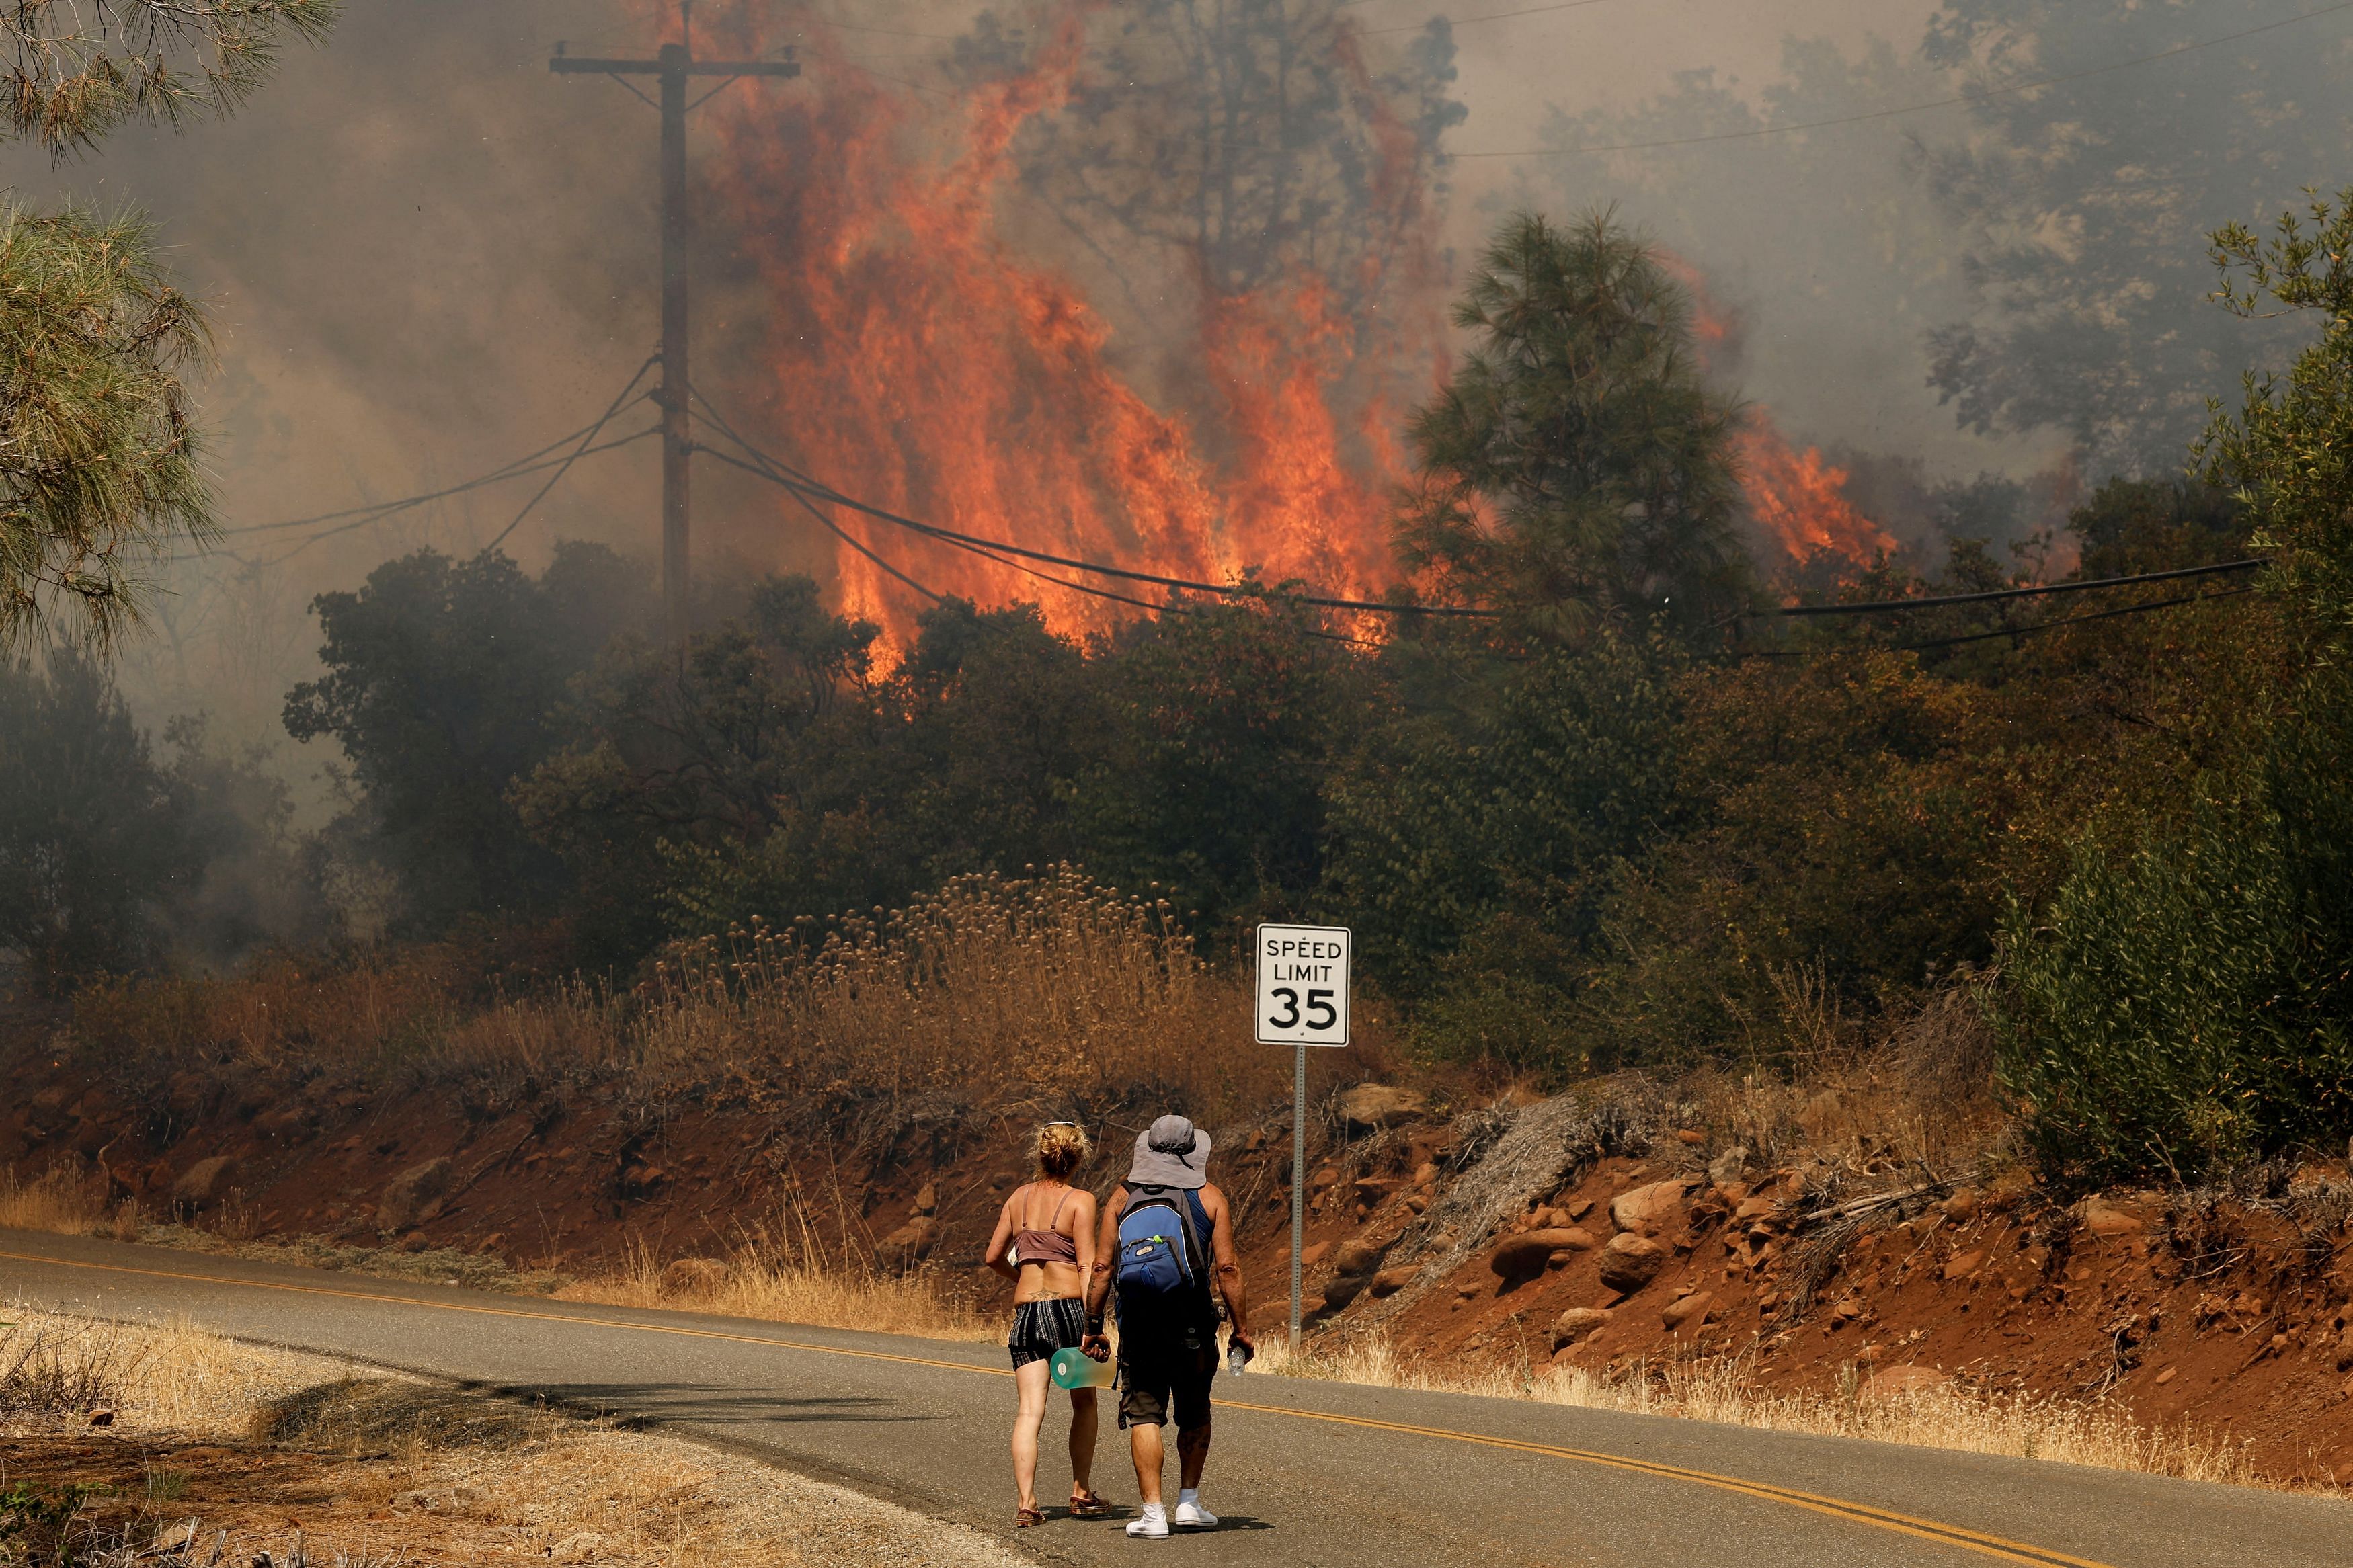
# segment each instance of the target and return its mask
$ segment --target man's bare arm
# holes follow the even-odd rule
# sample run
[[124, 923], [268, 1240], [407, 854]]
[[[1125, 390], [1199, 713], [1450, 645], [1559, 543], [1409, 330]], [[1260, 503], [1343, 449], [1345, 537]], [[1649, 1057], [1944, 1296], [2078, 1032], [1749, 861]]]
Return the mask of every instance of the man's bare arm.
[[1112, 1282], [1113, 1264], [1117, 1249], [1117, 1225], [1124, 1202], [1124, 1193], [1118, 1201], [1102, 1205], [1096, 1245], [1084, 1286], [1084, 1309], [1087, 1320], [1087, 1332], [1082, 1347], [1099, 1360], [1098, 1349], [1107, 1352], [1108, 1341], [1102, 1331], [1102, 1320]]
[[1254, 1349], [1254, 1340], [1248, 1327], [1248, 1302], [1246, 1283], [1233, 1240], [1233, 1223], [1230, 1206], [1222, 1191], [1212, 1186], [1208, 1190], [1214, 1199], [1208, 1205], [1212, 1221], [1211, 1251], [1216, 1283], [1228, 1310], [1231, 1338], [1242, 1346]]

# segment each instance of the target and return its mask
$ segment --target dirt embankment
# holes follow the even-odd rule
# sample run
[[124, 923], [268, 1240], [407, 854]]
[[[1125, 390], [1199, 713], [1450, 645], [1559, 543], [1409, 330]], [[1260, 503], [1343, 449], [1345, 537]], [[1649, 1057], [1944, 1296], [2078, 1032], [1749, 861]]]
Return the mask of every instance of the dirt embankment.
[[[2347, 1223], [2353, 1190], [2343, 1164], [2271, 1169], [2237, 1192], [2128, 1194], [2061, 1204], [2016, 1166], [1980, 1163], [1946, 1181], [1871, 1156], [1869, 1136], [1759, 1158], [1659, 1097], [1599, 1095], [1453, 1108], [1405, 1089], [1335, 1095], [1314, 1121], [1307, 1284], [1309, 1320], [1319, 1336], [1380, 1335], [1419, 1363], [1466, 1371], [1581, 1365], [1627, 1377], [1689, 1354], [1738, 1358], [1760, 1388], [1872, 1391], [1949, 1377], [1987, 1392], [2108, 1399], [2149, 1423], [2191, 1422], [2240, 1438], [2272, 1476], [2353, 1482], [2353, 1282]], [[556, 1089], [525, 1084], [497, 1099], [231, 1069], [178, 1075], [141, 1105], [61, 1059], [19, 1057], [0, 1122], [0, 1159], [22, 1180], [64, 1166], [103, 1186], [119, 1234], [219, 1245], [278, 1239], [316, 1262], [410, 1268], [470, 1283], [554, 1289], [574, 1278], [763, 1246], [810, 1262], [922, 1272], [951, 1302], [993, 1313], [1006, 1290], [975, 1266], [1002, 1195], [1020, 1182], [1029, 1113], [935, 1102], [867, 1105], [829, 1136], [809, 1137], [810, 1110], [718, 1090], [646, 1102], [620, 1084]], [[1287, 1274], [1290, 1137], [1285, 1110], [1218, 1130], [1218, 1176], [1234, 1200], [1261, 1326], [1279, 1321]], [[1135, 1128], [1106, 1118], [1089, 1181], [1106, 1191], [1119, 1179]], [[708, 1286], [703, 1265], [668, 1270], [682, 1301]]]

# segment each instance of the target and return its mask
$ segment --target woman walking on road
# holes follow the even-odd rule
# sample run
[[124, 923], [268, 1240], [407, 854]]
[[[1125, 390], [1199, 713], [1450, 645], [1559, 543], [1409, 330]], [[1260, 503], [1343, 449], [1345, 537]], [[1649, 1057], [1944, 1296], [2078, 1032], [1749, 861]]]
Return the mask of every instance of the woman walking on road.
[[[1035, 1491], [1039, 1434], [1050, 1394], [1050, 1361], [1057, 1350], [1080, 1346], [1087, 1331], [1083, 1297], [1096, 1250], [1097, 1201], [1091, 1193], [1072, 1186], [1069, 1179], [1091, 1152], [1087, 1134], [1076, 1122], [1056, 1121], [1040, 1126], [1031, 1142], [1038, 1176], [1008, 1197], [984, 1258], [984, 1265], [1016, 1282], [1016, 1313], [1008, 1343], [1019, 1400], [1010, 1444], [1018, 1499], [1018, 1529], [1045, 1523]], [[1097, 1428], [1097, 1399], [1094, 1388], [1071, 1389], [1072, 1414], [1069, 1445], [1073, 1478], [1069, 1512], [1074, 1517], [1102, 1517], [1109, 1509], [1090, 1486]]]

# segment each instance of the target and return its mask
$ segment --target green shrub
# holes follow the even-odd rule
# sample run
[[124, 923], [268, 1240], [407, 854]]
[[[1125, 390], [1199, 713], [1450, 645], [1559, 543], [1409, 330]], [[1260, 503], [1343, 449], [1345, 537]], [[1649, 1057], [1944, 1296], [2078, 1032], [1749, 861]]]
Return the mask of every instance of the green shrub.
[[2353, 1040], [2347, 1006], [2353, 941], [2345, 848], [2353, 829], [2344, 694], [2332, 689], [2279, 725], [2265, 752], [2233, 774], [2209, 780], [2181, 821], [2132, 833], [2096, 828], [2079, 840], [2068, 877], [2039, 913], [2013, 904], [2003, 936], [2009, 982], [1998, 1011], [2004, 1083], [2024, 1102], [2031, 1138], [2054, 1175], [2084, 1183], [2168, 1173], [2189, 1179], [2242, 1160], [2317, 1143], [2338, 1148], [2353, 1118]]

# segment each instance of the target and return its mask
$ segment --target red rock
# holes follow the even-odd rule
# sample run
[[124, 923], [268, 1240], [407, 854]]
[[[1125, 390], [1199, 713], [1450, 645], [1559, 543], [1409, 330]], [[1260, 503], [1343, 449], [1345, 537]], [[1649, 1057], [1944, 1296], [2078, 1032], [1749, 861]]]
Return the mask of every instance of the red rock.
[[1704, 1325], [1715, 1306], [1712, 1293], [1703, 1290], [1681, 1298], [1662, 1308], [1661, 1315], [1662, 1324], [1669, 1332], [1680, 1332], [1686, 1325], [1694, 1326]]
[[1361, 1237], [1352, 1237], [1341, 1242], [1331, 1257], [1334, 1271], [1339, 1275], [1359, 1276], [1369, 1275], [1378, 1268], [1384, 1248]]
[[1301, 1259], [1303, 1268], [1312, 1268], [1319, 1265], [1331, 1249], [1332, 1244], [1328, 1241], [1319, 1241], [1306, 1246], [1302, 1249]]
[[1396, 1293], [1410, 1284], [1419, 1272], [1419, 1265], [1406, 1264], [1380, 1270], [1373, 1278], [1369, 1287], [1370, 1294], [1377, 1299], [1382, 1299]]
[[1936, 1369], [1908, 1364], [1885, 1368], [1876, 1373], [1864, 1383], [1859, 1392], [1862, 1398], [1870, 1399], [1913, 1396], [1943, 1387], [1951, 1381], [1949, 1374]]
[[1678, 1177], [1633, 1188], [1613, 1199], [1609, 1209], [1613, 1225], [1620, 1231], [1648, 1237], [1668, 1228], [1679, 1216], [1688, 1184]]
[[451, 1162], [447, 1157], [438, 1157], [403, 1170], [387, 1184], [377, 1203], [377, 1223], [383, 1230], [403, 1230], [428, 1221], [441, 1213], [455, 1175]]
[[1954, 1255], [1945, 1265], [1942, 1271], [1942, 1278], [1947, 1280], [1956, 1280], [1972, 1277], [1985, 1262], [1986, 1255], [1982, 1249], [1973, 1249]]
[[665, 1295], [698, 1298], [713, 1296], [732, 1279], [733, 1270], [729, 1265], [717, 1259], [696, 1257], [676, 1258], [665, 1268], [661, 1279], [661, 1289]]
[[1941, 1210], [1948, 1217], [1962, 1223], [1974, 1218], [1978, 1211], [1980, 1200], [1975, 1189], [1965, 1187], [1957, 1190], [1946, 1198], [1940, 1205]]
[[1552, 1340], [1556, 1351], [1567, 1347], [1610, 1321], [1611, 1314], [1607, 1309], [1574, 1307], [1562, 1312], [1552, 1328]]
[[1421, 1119], [1430, 1113], [1429, 1097], [1420, 1090], [1366, 1082], [1340, 1094], [1335, 1107], [1352, 1134], [1377, 1131]]
[[239, 1170], [236, 1156], [216, 1155], [197, 1161], [173, 1184], [171, 1198], [174, 1206], [195, 1210], [204, 1209], [224, 1197], [236, 1184]]
[[1588, 1250], [1593, 1244], [1590, 1234], [1576, 1228], [1548, 1228], [1526, 1231], [1504, 1239], [1489, 1258], [1490, 1269], [1504, 1279], [1529, 1278], [1543, 1271], [1555, 1252]]
[[1688, 1146], [1700, 1146], [1707, 1141], [1704, 1132], [1695, 1129], [1685, 1128], [1677, 1130], [1675, 1136], [1677, 1141]]
[[1605, 1286], [1629, 1294], [1650, 1283], [1664, 1267], [1669, 1256], [1667, 1249], [1648, 1238], [1629, 1232], [1614, 1237], [1600, 1251], [1600, 1280]]
[[2100, 1237], [2112, 1238], [2134, 1236], [2147, 1229], [2145, 1222], [2137, 1216], [2097, 1197], [2085, 1200], [2078, 1208], [2077, 1215], [2084, 1229]]
[[944, 1228], [937, 1217], [917, 1215], [883, 1238], [877, 1246], [877, 1258], [884, 1267], [902, 1270], [909, 1268], [926, 1258], [937, 1245]]

